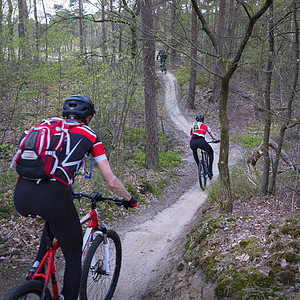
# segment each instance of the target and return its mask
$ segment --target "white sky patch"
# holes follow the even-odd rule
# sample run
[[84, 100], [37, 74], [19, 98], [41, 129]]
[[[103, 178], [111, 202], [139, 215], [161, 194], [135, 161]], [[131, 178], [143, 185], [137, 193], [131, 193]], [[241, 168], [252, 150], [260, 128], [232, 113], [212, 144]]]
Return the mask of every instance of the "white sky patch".
[[[45, 8], [47, 14], [54, 15], [55, 11], [54, 6], [56, 5], [60, 5], [65, 9], [66, 9], [70, 10], [74, 8], [70, 8], [69, 5], [70, 1], [68, 0], [44, 0], [44, 4]], [[88, 14], [95, 13], [100, 10], [100, 1], [98, 0], [91, 0], [87, 2], [89, 3], [83, 3], [83, 8], [84, 14]], [[44, 11], [41, 0], [37, 0], [37, 12], [39, 21], [43, 22], [44, 18]], [[27, 2], [28, 6], [29, 13], [31, 18], [33, 18], [33, 1], [31, 0]], [[78, 8], [78, 3], [79, 1], [78, 0], [74, 7], [77, 5]]]

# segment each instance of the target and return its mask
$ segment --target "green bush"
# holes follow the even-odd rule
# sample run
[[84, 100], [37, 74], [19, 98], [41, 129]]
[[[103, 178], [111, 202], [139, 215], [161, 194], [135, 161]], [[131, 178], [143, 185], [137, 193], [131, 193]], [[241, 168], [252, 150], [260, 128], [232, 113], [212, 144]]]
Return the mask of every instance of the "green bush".
[[[159, 151], [159, 164], [160, 166], [169, 167], [179, 166], [182, 162], [182, 158], [179, 154], [180, 150], [173, 151], [169, 150], [167, 151]], [[133, 158], [132, 164], [136, 165], [137, 166], [145, 166], [145, 152], [140, 150], [139, 151], [135, 151]]]
[[245, 148], [254, 148], [258, 147], [261, 143], [263, 139], [262, 137], [249, 135], [233, 135], [231, 138], [232, 141], [235, 142], [239, 143]]

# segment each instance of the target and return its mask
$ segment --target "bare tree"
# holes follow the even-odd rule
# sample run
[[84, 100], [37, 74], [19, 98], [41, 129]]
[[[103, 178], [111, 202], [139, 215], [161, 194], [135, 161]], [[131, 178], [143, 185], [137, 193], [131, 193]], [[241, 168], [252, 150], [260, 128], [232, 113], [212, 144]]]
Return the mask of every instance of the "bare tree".
[[189, 85], [189, 89], [187, 99], [187, 106], [192, 109], [196, 108], [194, 104], [195, 100], [195, 91], [196, 87], [197, 69], [196, 71], [197, 63], [196, 65], [197, 57], [197, 14], [194, 8], [192, 6], [191, 30], [191, 40], [192, 44], [191, 53], [192, 60], [191, 61], [191, 68]]
[[261, 187], [261, 195], [266, 195], [267, 194], [269, 178], [270, 167], [269, 144], [270, 133], [271, 121], [271, 103], [270, 99], [273, 68], [275, 56], [274, 55], [274, 21], [273, 8], [273, 4], [271, 4], [269, 10], [269, 30], [268, 34], [269, 34], [268, 38], [269, 44], [269, 51], [267, 67], [266, 78], [266, 85], [263, 104], [264, 108], [264, 129], [263, 148], [264, 162], [263, 175]]
[[158, 168], [159, 164], [158, 127], [157, 129], [157, 113], [155, 89], [155, 49], [153, 31], [153, 21], [152, 4], [151, 0], [146, 0], [141, 3], [142, 28], [143, 34], [143, 44], [144, 78], [145, 113], [146, 143], [146, 155], [145, 162], [147, 168], [151, 168], [153, 169]]
[[248, 22], [244, 33], [240, 43], [232, 59], [228, 60], [219, 53], [219, 46], [218, 41], [206, 21], [203, 14], [199, 8], [196, 0], [192, 0], [192, 3], [197, 13], [203, 29], [209, 38], [219, 60], [222, 68], [222, 75], [215, 74], [220, 77], [221, 85], [219, 103], [219, 113], [221, 137], [220, 152], [219, 160], [218, 164], [220, 176], [221, 194], [221, 198], [220, 207], [221, 211], [231, 212], [233, 207], [228, 164], [229, 150], [229, 123], [227, 111], [227, 107], [229, 91], [229, 83], [238, 66], [239, 61], [251, 35], [255, 24], [259, 18], [263, 15], [272, 3], [272, 0], [266, 0], [258, 11], [252, 15], [247, 6], [242, 1], [241, 4], [248, 17]]
[[35, 51], [36, 51], [35, 58], [37, 61], [39, 58], [39, 27], [37, 13], [37, 5], [36, 0], [33, 0], [34, 10], [35, 25], [34, 29], [35, 43], [36, 48]]
[[274, 164], [273, 169], [272, 176], [268, 192], [273, 194], [275, 191], [276, 175], [277, 177], [278, 166], [284, 140], [284, 136], [287, 129], [291, 127], [295, 124], [295, 121], [299, 123], [299, 119], [294, 121], [291, 120], [292, 114], [293, 103], [296, 97], [299, 75], [300, 55], [300, 51], [299, 47], [300, 43], [299, 38], [299, 25], [297, 17], [297, 7], [296, 2], [299, 2], [295, 0], [293, 2], [293, 21], [295, 29], [294, 40], [294, 72], [292, 83], [290, 90], [290, 95], [288, 101], [287, 111], [285, 116], [284, 116], [280, 131], [279, 139], [278, 143], [278, 147], [276, 151], [276, 155]]

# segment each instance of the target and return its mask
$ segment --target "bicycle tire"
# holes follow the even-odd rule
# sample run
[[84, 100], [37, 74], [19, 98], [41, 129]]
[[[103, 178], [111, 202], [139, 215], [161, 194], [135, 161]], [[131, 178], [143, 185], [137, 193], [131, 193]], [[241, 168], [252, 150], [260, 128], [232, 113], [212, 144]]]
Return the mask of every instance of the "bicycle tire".
[[203, 160], [201, 160], [199, 164], [198, 169], [199, 180], [200, 186], [202, 190], [205, 190], [206, 186], [207, 178], [207, 176]]
[[[36, 280], [30, 280], [18, 286], [9, 292], [4, 298], [4, 300], [18, 300], [16, 299], [36, 300], [40, 299], [44, 285], [42, 281]], [[47, 288], [44, 300], [49, 300], [53, 299], [48, 288]]]
[[[86, 255], [86, 257], [83, 263], [81, 279], [80, 291], [79, 295], [81, 300], [91, 300], [95, 299], [100, 300], [104, 299], [105, 300], [111, 299], [115, 291], [119, 277], [121, 267], [122, 253], [121, 242], [119, 237], [117, 233], [112, 230], [107, 230], [107, 237], [109, 241], [110, 267], [111, 271], [109, 275], [104, 274], [104, 250], [102, 245], [103, 239], [103, 235], [97, 235], [95, 239], [92, 243]], [[96, 255], [96, 264], [93, 266], [91, 266], [92, 258]], [[93, 268], [97, 265], [97, 272], [95, 272]]]

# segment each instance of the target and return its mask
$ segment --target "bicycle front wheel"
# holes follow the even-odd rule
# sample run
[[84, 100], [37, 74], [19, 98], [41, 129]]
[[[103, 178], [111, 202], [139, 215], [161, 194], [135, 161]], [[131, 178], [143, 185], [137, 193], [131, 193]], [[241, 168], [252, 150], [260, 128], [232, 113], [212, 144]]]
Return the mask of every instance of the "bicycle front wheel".
[[199, 164], [198, 169], [198, 173], [200, 186], [202, 190], [205, 190], [206, 186], [207, 176], [205, 167], [203, 161], [200, 161]]
[[[16, 299], [36, 300], [40, 299], [42, 294], [44, 283], [38, 280], [30, 280], [18, 286], [9, 293], [4, 297], [4, 300], [18, 300]], [[44, 299], [49, 300], [53, 299], [52, 298], [49, 289], [47, 288]]]
[[107, 230], [107, 237], [109, 244], [109, 265], [110, 269], [109, 271], [105, 269], [105, 252], [103, 244], [103, 236], [98, 234], [89, 249], [83, 264], [80, 291], [80, 299], [96, 300], [111, 299], [116, 288], [120, 273], [122, 252], [120, 239], [117, 233], [112, 230]]

